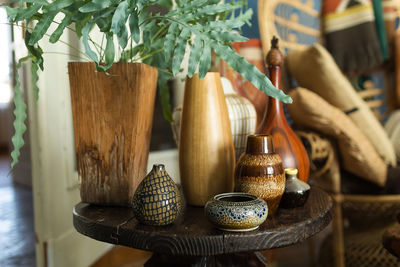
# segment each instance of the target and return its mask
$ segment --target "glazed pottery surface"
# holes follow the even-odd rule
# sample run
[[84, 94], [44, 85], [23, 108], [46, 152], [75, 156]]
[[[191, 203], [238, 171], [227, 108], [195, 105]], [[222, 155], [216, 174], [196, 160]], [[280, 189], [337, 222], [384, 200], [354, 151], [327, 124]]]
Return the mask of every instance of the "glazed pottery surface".
[[249, 231], [257, 229], [266, 219], [268, 214], [268, 207], [264, 200], [254, 195], [238, 192], [232, 193], [225, 193], [217, 195], [211, 200], [207, 202], [205, 209], [205, 213], [208, 219], [219, 229], [229, 231]]
[[192, 78], [188, 78], [186, 82], [183, 107], [181, 121], [179, 152], [179, 158], [180, 174], [183, 193], [188, 204], [198, 206], [204, 206], [209, 199], [220, 193], [233, 191], [234, 175], [234, 166], [235, 162], [233, 142], [225, 98], [219, 73], [208, 73], [201, 81], [197, 73]]
[[285, 176], [281, 158], [274, 150], [272, 142], [272, 136], [268, 135], [249, 135], [247, 139], [246, 152], [241, 155], [236, 166], [235, 177], [235, 191], [243, 192], [253, 194], [261, 198], [267, 202], [270, 215], [275, 213], [278, 207], [285, 188]]
[[134, 63], [116, 63], [107, 71], [110, 75], [103, 72], [95, 72], [95, 63], [83, 62], [69, 62], [68, 67], [70, 85], [74, 132], [78, 174], [81, 180], [80, 191], [82, 202], [98, 204], [129, 206], [132, 201], [137, 187], [146, 174], [147, 162], [150, 142], [157, 82], [157, 69], [144, 64]]
[[164, 165], [154, 165], [152, 171], [143, 179], [134, 195], [133, 206], [135, 216], [141, 223], [149, 225], [166, 225], [174, 222], [181, 212], [181, 197], [179, 189], [174, 182], [169, 176], [165, 169]]
[[310, 185], [302, 181], [297, 178], [298, 170], [293, 168], [289, 168], [285, 170], [286, 177], [285, 190], [279, 207], [286, 208], [293, 208], [303, 206], [306, 202], [308, 198], [310, 190]]

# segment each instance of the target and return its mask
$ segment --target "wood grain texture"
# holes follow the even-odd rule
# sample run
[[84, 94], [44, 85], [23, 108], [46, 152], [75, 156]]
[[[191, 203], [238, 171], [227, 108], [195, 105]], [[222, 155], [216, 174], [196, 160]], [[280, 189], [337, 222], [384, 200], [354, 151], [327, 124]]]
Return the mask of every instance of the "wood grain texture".
[[328, 194], [317, 188], [311, 188], [310, 196], [306, 204], [302, 207], [291, 209], [279, 209], [275, 216], [269, 217], [257, 230], [243, 233], [232, 233], [219, 230], [212, 225], [205, 217], [203, 208], [187, 206], [183, 215], [173, 224], [166, 226], [159, 227], [142, 225], [134, 218], [132, 209], [121, 207], [104, 207], [82, 203], [76, 205], [73, 211], [73, 218], [74, 226], [78, 232], [99, 241], [151, 251], [159, 254], [197, 256], [204, 256], [263, 250], [287, 246], [304, 240], [317, 233], [327, 226], [332, 218], [331, 210], [332, 206], [332, 201]]
[[[276, 152], [281, 156], [284, 168], [297, 168], [299, 172], [298, 178], [303, 181], [308, 182], [310, 165], [307, 153], [301, 141], [291, 128], [286, 119], [282, 103], [274, 98], [269, 97], [268, 108], [266, 112], [262, 123], [256, 132], [260, 134], [269, 134], [273, 136], [273, 143]], [[270, 79], [275, 86], [280, 89], [281, 79], [281, 68], [283, 64], [283, 56], [277, 47], [277, 43], [273, 43], [272, 48], [268, 54], [266, 60], [268, 67]]]
[[235, 158], [233, 142], [228, 113], [219, 73], [210, 73], [206, 75], [204, 79], [200, 80], [197, 73], [192, 78], [188, 78], [185, 87], [185, 91], [181, 121], [179, 152], [180, 175], [183, 192], [188, 204], [198, 206], [204, 206], [207, 201], [217, 194], [233, 191]]
[[146, 175], [146, 171], [150, 140], [157, 79], [157, 70], [144, 64], [128, 63], [115, 63], [109, 71], [110, 76], [100, 72], [96, 72], [94, 63], [72, 62], [68, 64], [70, 82], [76, 153], [77, 153], [78, 173], [81, 179], [81, 197], [83, 202], [112, 205], [127, 205], [132, 202], [133, 196], [137, 186]]

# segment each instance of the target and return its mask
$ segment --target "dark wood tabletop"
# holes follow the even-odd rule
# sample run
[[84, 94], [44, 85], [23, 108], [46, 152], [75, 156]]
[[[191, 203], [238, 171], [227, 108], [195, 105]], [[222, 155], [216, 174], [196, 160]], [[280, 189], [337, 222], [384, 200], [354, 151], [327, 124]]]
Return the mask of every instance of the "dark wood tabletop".
[[304, 240], [317, 233], [327, 226], [332, 218], [331, 210], [332, 202], [328, 194], [317, 188], [312, 188], [307, 202], [305, 206], [289, 210], [279, 209], [276, 215], [269, 217], [257, 230], [242, 233], [221, 231], [214, 227], [206, 218], [202, 208], [187, 206], [182, 215], [174, 224], [167, 226], [148, 226], [140, 224], [134, 217], [132, 209], [120, 207], [109, 207], [99, 206], [82, 203], [76, 205], [73, 211], [73, 220], [74, 226], [78, 232], [99, 241], [141, 249], [161, 254], [174, 255], [203, 256], [256, 251], [287, 246]]

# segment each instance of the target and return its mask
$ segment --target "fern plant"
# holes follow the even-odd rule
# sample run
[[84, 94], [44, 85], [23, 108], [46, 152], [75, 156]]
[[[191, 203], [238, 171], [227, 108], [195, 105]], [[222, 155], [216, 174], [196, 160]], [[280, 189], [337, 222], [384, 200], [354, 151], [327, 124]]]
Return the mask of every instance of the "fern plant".
[[[188, 69], [189, 78], [197, 71], [202, 79], [210, 68], [212, 51], [227, 62], [231, 67], [256, 86], [261, 91], [286, 103], [291, 102], [291, 98], [275, 88], [266, 76], [232, 49], [231, 42], [244, 42], [246, 38], [232, 31], [248, 23], [252, 15], [252, 9], [246, 9], [245, 0], [236, 0], [221, 5], [220, 0], [175, 0], [174, 4], [171, 0], [57, 0], [53, 1], [43, 0], [13, 0], [8, 2], [6, 7], [9, 18], [13, 24], [25, 22], [25, 44], [29, 52], [28, 57], [19, 60], [18, 66], [27, 59], [31, 59], [35, 95], [39, 95], [36, 83], [38, 77], [37, 73], [39, 69], [43, 70], [43, 53], [39, 41], [45, 36], [51, 44], [59, 42], [64, 31], [69, 30], [74, 31], [82, 41], [85, 55], [96, 64], [97, 71], [107, 72], [114, 62], [120, 61], [131, 62], [142, 62], [157, 68], [159, 72], [158, 81], [163, 108], [164, 116], [171, 121], [171, 111], [167, 81], [181, 71], [181, 66], [185, 52], [189, 46], [190, 50]], [[18, 82], [14, 89], [15, 117], [15, 133], [12, 140], [14, 145], [12, 167], [18, 162], [19, 150], [24, 145], [23, 136], [26, 129], [24, 122], [26, 115], [26, 105], [23, 100], [21, 91]], [[93, 41], [89, 33], [96, 27], [103, 35], [103, 41], [99, 44]], [[160, 5], [170, 10], [165, 14], [152, 12], [154, 5]], [[52, 33], [48, 30], [53, 23], [58, 25]], [[18, 7], [11, 7], [11, 4], [18, 4]], [[61, 15], [62, 20], [55, 20]]]

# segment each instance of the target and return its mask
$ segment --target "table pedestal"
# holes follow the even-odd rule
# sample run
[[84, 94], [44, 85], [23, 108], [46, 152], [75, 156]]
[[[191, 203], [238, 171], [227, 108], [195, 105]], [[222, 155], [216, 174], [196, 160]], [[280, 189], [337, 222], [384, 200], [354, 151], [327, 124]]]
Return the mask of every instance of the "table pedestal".
[[248, 253], [239, 253], [229, 254], [210, 256], [179, 256], [175, 257], [170, 255], [164, 255], [155, 253], [144, 266], [147, 267], [156, 267], [160, 266], [167, 267], [184, 267], [188, 266], [197, 267], [216, 267], [223, 266], [238, 267], [242, 266], [255, 267], [265, 267], [267, 263], [267, 260], [261, 252], [252, 252]]

